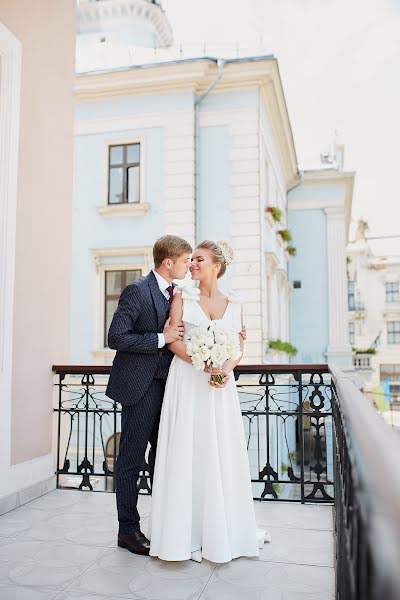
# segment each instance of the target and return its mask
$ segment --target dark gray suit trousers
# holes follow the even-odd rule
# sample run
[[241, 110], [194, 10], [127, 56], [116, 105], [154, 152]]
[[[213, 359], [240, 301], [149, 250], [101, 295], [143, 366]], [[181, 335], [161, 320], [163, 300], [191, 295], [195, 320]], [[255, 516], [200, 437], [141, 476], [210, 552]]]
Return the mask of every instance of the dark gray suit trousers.
[[140, 518], [137, 508], [138, 493], [137, 484], [139, 473], [143, 468], [143, 458], [149, 441], [151, 448], [148, 461], [151, 485], [153, 480], [155, 457], [161, 408], [165, 387], [165, 380], [154, 379], [144, 396], [138, 403], [132, 406], [122, 406], [121, 423], [121, 433], [119, 453], [116, 464], [116, 494], [119, 524], [119, 533], [131, 534], [140, 530]]

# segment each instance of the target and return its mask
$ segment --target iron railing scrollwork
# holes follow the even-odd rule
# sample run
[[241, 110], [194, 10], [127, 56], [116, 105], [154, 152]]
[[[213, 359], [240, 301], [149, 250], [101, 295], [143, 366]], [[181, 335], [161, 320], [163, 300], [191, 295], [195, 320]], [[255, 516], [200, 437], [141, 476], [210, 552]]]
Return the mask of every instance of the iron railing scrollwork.
[[[248, 447], [254, 498], [261, 500], [279, 500], [309, 502], [333, 502], [332, 429], [331, 384], [327, 365], [254, 365], [238, 367], [235, 371]], [[74, 487], [90, 490], [115, 491], [114, 474], [119, 445], [121, 407], [105, 395], [107, 380], [111, 367], [57, 366], [53, 368], [58, 377], [57, 427], [57, 486], [63, 488]], [[138, 484], [141, 493], [151, 493], [147, 461], [144, 463]]]

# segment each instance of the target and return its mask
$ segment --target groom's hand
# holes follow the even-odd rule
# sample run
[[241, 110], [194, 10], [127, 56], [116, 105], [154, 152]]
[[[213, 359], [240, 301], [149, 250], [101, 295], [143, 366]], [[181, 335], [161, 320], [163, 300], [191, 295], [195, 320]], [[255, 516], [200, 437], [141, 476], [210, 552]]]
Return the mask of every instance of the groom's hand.
[[184, 324], [175, 325], [171, 326], [171, 317], [169, 317], [164, 326], [163, 333], [166, 344], [172, 343], [178, 340], [182, 340], [184, 331]]

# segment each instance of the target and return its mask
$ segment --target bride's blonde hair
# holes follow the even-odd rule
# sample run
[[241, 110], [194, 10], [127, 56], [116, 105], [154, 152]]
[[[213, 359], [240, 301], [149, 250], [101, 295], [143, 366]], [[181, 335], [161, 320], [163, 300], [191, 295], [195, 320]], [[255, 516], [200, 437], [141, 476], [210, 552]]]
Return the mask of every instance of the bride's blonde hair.
[[227, 266], [229, 266], [233, 259], [233, 250], [229, 244], [225, 240], [221, 240], [217, 242], [213, 242], [208, 240], [205, 240], [198, 244], [196, 248], [200, 249], [206, 249], [210, 251], [212, 255], [213, 262], [221, 265], [220, 269], [218, 273], [218, 278], [222, 277], [225, 274]]

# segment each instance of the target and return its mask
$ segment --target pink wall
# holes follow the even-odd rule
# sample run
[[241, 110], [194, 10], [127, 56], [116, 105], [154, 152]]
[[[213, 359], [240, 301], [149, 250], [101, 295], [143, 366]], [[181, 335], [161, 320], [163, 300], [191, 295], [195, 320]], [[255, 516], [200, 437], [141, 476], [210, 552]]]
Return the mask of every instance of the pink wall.
[[51, 452], [52, 412], [52, 364], [68, 360], [69, 320], [69, 291], [71, 260], [71, 216], [73, 129], [73, 91], [76, 0], [13, 0], [0, 3], [0, 20], [22, 42], [22, 75], [16, 243], [15, 290], [14, 295], [11, 464], [16, 464]]

